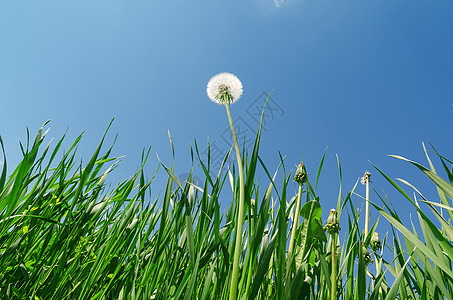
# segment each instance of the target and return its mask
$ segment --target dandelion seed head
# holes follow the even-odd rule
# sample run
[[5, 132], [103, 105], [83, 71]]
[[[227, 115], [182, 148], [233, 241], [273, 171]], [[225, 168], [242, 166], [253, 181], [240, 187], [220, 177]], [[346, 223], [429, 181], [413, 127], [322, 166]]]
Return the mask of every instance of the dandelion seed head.
[[364, 185], [366, 184], [365, 177], [361, 177], [360, 180], [361, 184]]
[[239, 99], [243, 92], [243, 87], [241, 81], [234, 75], [230, 73], [219, 73], [211, 78], [208, 83], [207, 88], [207, 94], [210, 99], [214, 102], [220, 105], [224, 105], [225, 97], [228, 102], [228, 104], [232, 104]]
[[363, 177], [361, 177], [360, 181], [362, 185], [366, 185], [367, 182], [371, 182], [370, 181], [371, 174], [370, 173], [366, 171]]

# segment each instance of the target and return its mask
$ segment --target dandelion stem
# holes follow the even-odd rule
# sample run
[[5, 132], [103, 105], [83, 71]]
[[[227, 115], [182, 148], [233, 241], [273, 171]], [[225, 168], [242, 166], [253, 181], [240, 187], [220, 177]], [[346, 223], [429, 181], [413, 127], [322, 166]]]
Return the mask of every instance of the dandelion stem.
[[368, 172], [367, 174], [365, 174], [366, 192], [366, 202], [365, 221], [365, 228], [364, 239], [366, 239], [367, 234], [368, 236], [369, 226], [369, 180], [369, 176], [367, 176]]
[[330, 235], [330, 240], [331, 262], [332, 266], [331, 271], [331, 280], [330, 299], [332, 300], [336, 299], [337, 293], [337, 284], [336, 280], [337, 276], [337, 268], [336, 257], [337, 241], [338, 233], [341, 228], [339, 226], [339, 217], [337, 212], [335, 209], [331, 209], [325, 228], [326, 228]]
[[299, 215], [301, 202], [302, 186], [303, 184], [299, 182], [299, 188], [298, 192], [296, 205], [294, 213], [292, 228], [291, 233], [290, 242], [288, 252], [286, 271], [286, 281], [285, 294], [287, 295], [289, 294], [290, 280], [290, 276], [291, 272], [290, 271], [293, 255], [293, 254], [295, 239], [296, 230], [298, 226], [299, 220]]
[[239, 175], [239, 192], [238, 213], [236, 223], [235, 231], [236, 237], [236, 241], [234, 251], [234, 256], [232, 273], [229, 298], [231, 300], [237, 300], [237, 288], [239, 276], [239, 261], [242, 250], [242, 235], [244, 216], [244, 204], [245, 200], [244, 181], [244, 173], [240, 150], [229, 109], [227, 95], [223, 95], [223, 99], [226, 109], [236, 152]]
[[[248, 243], [250, 246], [252, 243], [252, 238], [255, 234], [254, 229], [254, 219], [256, 215], [255, 212], [255, 206], [254, 201], [255, 200], [251, 199], [251, 204], [249, 212], [250, 220], [249, 226]], [[252, 276], [254, 269], [253, 271], [253, 266], [256, 257], [252, 256], [250, 255], [252, 255], [250, 251], [248, 251], [247, 256], [249, 266], [248, 267], [248, 274], [247, 276], [245, 295], [248, 295], [249, 289], [251, 285]]]
[[336, 268], [337, 270], [336, 263], [336, 253], [337, 237], [337, 233], [332, 233], [331, 236], [331, 252], [332, 258], [331, 263], [332, 261], [331, 281], [331, 300], [336, 300], [337, 289], [336, 274]]

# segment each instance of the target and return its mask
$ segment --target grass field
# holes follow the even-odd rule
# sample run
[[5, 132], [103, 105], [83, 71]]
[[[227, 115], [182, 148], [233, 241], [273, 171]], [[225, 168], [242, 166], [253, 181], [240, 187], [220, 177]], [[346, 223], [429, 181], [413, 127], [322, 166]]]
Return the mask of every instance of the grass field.
[[[295, 170], [287, 171], [282, 160], [277, 170], [269, 170], [259, 155], [261, 123], [252, 149], [242, 149], [237, 145], [226, 154], [221, 170], [211, 170], [209, 150], [207, 160], [200, 157], [197, 144], [191, 151], [193, 161], [200, 162], [204, 172], [203, 182], [193, 183], [192, 173], [181, 183], [174, 174], [174, 166], [161, 165], [168, 176], [165, 192], [159, 199], [150, 199], [150, 189], [155, 173], [146, 176], [143, 167], [127, 179], [113, 186], [106, 184], [108, 176], [118, 164], [118, 159], [110, 156], [112, 149], [103, 145], [104, 137], [86, 165], [75, 159], [80, 135], [64, 153], [61, 149], [64, 137], [55, 143], [45, 146], [45, 124], [31, 142], [21, 146], [24, 157], [7, 177], [7, 160], [3, 163], [0, 180], [0, 299], [335, 299], [453, 299], [452, 240], [453, 236], [451, 200], [453, 196], [452, 161], [433, 151], [449, 182], [438, 176], [427, 154], [429, 168], [401, 157], [395, 158], [406, 161], [425, 174], [438, 189], [439, 202], [430, 202], [423, 197], [423, 188], [414, 188], [416, 199], [406, 194], [401, 185], [410, 184], [402, 180], [395, 182], [376, 166], [374, 172], [385, 177], [417, 212], [419, 233], [412, 224], [403, 224], [387, 197], [377, 194], [378, 203], [370, 203], [370, 207], [380, 212], [380, 222], [387, 218], [394, 232], [378, 237], [379, 223], [369, 224], [368, 235], [362, 226], [367, 216], [350, 200], [355, 190], [344, 191], [340, 184], [337, 206], [323, 208], [330, 211], [328, 219], [322, 220], [322, 209], [317, 196], [317, 185], [324, 159], [320, 163], [316, 176], [308, 178], [303, 164], [308, 162], [290, 162], [299, 164]], [[227, 213], [220, 213], [220, 202], [223, 190], [232, 188], [233, 194]], [[255, 175], [259, 167], [268, 175], [267, 182], [256, 183]], [[236, 164], [230, 169], [225, 163], [234, 150], [236, 154]], [[142, 167], [148, 158], [149, 151], [143, 151]], [[299, 187], [296, 193], [289, 186], [294, 180]], [[338, 161], [338, 168], [341, 183], [341, 165]], [[276, 183], [277, 174], [284, 179]], [[437, 217], [433, 221], [426, 213]], [[0, 139], [4, 157], [4, 145]]]

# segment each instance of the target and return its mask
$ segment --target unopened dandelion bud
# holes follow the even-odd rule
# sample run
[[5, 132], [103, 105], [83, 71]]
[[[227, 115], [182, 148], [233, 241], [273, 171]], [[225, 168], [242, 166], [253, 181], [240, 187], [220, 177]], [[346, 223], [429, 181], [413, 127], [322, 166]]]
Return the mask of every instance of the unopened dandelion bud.
[[297, 183], [303, 184], [307, 179], [307, 173], [304, 164], [298, 164], [296, 172], [294, 176], [294, 181], [299, 182]]
[[381, 249], [381, 244], [380, 240], [379, 235], [377, 232], [373, 232], [371, 239], [370, 245], [374, 252]]
[[373, 263], [373, 260], [371, 256], [367, 247], [362, 243], [362, 255], [366, 265]]
[[329, 233], [330, 234], [338, 233], [341, 229], [339, 225], [339, 220], [337, 211], [335, 209], [331, 209], [329, 213], [329, 216], [327, 220], [327, 225], [326, 223], [325, 227]]

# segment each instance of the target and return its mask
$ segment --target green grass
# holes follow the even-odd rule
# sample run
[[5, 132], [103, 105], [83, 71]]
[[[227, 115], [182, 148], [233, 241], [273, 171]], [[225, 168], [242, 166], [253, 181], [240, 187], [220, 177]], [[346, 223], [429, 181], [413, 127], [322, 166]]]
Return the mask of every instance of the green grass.
[[[144, 151], [140, 169], [129, 178], [113, 186], [106, 184], [109, 175], [118, 166], [118, 158], [111, 157], [112, 147], [105, 147], [103, 137], [87, 164], [76, 161], [76, 151], [81, 139], [80, 135], [64, 153], [61, 149], [64, 137], [53, 146], [44, 144], [46, 123], [31, 144], [21, 145], [23, 158], [9, 177], [3, 142], [0, 138], [4, 161], [0, 177], [0, 299], [227, 299], [230, 295], [234, 257], [239, 261], [236, 299], [452, 299], [453, 272], [451, 262], [453, 256], [451, 219], [453, 212], [450, 202], [453, 197], [452, 162], [434, 151], [449, 181], [440, 178], [427, 154], [429, 168], [401, 157], [395, 158], [411, 163], [428, 177], [438, 189], [439, 202], [426, 199], [420, 191], [402, 179], [398, 181], [416, 191], [414, 200], [394, 180], [375, 167], [415, 209], [421, 232], [417, 232], [414, 224], [403, 224], [389, 199], [376, 193], [372, 205], [381, 215], [380, 221], [370, 225], [370, 233], [365, 236], [360, 225], [365, 217], [353, 200], [357, 183], [347, 193], [343, 193], [341, 164], [338, 160], [339, 188], [336, 209], [343, 229], [336, 235], [327, 234], [317, 190], [325, 153], [322, 157], [316, 176], [301, 184], [293, 183], [293, 171], [286, 169], [283, 157], [275, 170], [270, 170], [259, 156], [260, 129], [250, 154], [245, 148], [240, 154], [243, 163], [245, 180], [242, 186], [237, 165], [228, 169], [226, 162], [231, 150], [226, 153], [220, 170], [212, 170], [209, 152], [207, 159], [200, 157], [197, 142], [191, 151], [192, 163], [199, 162], [204, 172], [204, 182], [196, 184], [192, 179], [193, 167], [186, 181], [180, 182], [174, 173], [174, 165], [160, 164], [168, 178], [164, 194], [156, 199], [150, 199], [150, 189], [157, 171], [147, 177], [144, 168], [150, 150]], [[381, 232], [382, 249], [372, 253], [369, 247], [372, 233], [379, 230], [379, 224], [387, 219], [393, 231], [387, 234]], [[255, 175], [259, 167], [268, 175], [258, 183]], [[244, 207], [240, 215], [238, 200], [243, 189]], [[225, 188], [232, 189], [233, 199], [225, 199]], [[221, 203], [230, 203], [225, 213], [220, 212]], [[238, 230], [242, 238], [237, 249], [236, 242]], [[429, 218], [425, 209], [434, 214], [436, 221]]]

